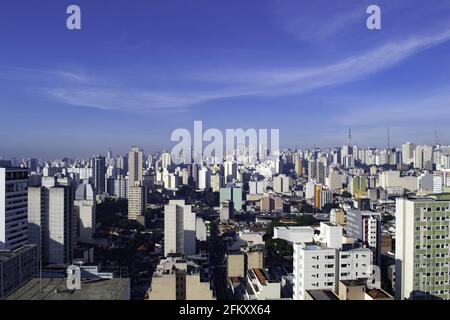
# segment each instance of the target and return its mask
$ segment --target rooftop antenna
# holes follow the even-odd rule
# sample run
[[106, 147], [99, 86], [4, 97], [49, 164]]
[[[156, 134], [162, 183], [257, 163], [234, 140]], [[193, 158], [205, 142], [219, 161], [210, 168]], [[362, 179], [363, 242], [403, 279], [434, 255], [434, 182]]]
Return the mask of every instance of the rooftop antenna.
[[439, 144], [439, 140], [438, 131], [436, 128], [434, 131], [434, 142], [435, 146], [438, 146]]
[[348, 137], [348, 141], [350, 147], [352, 143], [352, 136], [351, 127], [349, 130]]
[[390, 140], [390, 128], [388, 128], [387, 135], [387, 142], [388, 150], [390, 150], [390, 143], [391, 145]]

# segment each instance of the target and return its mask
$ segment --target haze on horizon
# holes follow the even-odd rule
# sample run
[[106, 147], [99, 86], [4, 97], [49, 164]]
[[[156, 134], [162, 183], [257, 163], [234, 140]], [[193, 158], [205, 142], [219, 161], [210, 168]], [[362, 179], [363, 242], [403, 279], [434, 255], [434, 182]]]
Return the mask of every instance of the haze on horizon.
[[170, 133], [177, 128], [192, 129], [194, 120], [202, 120], [206, 128], [279, 128], [282, 148], [332, 147], [346, 144], [348, 128], [353, 130], [353, 143], [362, 146], [386, 147], [389, 127], [392, 145], [399, 146], [406, 141], [431, 145], [437, 129], [441, 144], [449, 144], [450, 88], [450, 2], [442, 0], [433, 2], [433, 6], [418, 0], [376, 1], [382, 9], [382, 30], [372, 32], [366, 28], [366, 7], [374, 1], [349, 0], [330, 3], [325, 0], [300, 0], [154, 1], [76, 1], [82, 10], [82, 30], [74, 32], [65, 28], [67, 1], [52, 0], [35, 2], [17, 0], [4, 3], [0, 12], [0, 135], [0, 155], [6, 158], [33, 157], [47, 159], [67, 157], [82, 158], [111, 150], [116, 154], [124, 154], [133, 145], [140, 145], [146, 153], [170, 149]]

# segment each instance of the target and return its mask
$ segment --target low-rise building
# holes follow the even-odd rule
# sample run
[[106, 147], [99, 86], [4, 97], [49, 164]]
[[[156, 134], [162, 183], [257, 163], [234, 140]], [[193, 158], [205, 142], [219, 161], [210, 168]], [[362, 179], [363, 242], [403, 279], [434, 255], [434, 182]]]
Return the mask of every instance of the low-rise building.
[[281, 283], [279, 282], [271, 281], [264, 270], [259, 268], [254, 269], [248, 269], [246, 277], [247, 285], [246, 292], [244, 296], [245, 300], [272, 300], [281, 298]]
[[151, 286], [147, 292], [146, 297], [147, 300], [215, 300], [214, 293], [211, 287], [209, 276], [200, 266], [191, 260], [187, 260], [181, 257], [170, 257], [161, 259], [153, 275]]

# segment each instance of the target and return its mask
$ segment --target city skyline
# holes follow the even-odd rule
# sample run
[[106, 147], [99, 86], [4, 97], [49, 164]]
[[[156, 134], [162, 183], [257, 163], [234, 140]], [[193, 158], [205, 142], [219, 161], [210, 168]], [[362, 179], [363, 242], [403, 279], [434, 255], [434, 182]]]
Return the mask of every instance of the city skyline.
[[420, 1], [377, 1], [382, 9], [382, 29], [373, 31], [366, 28], [366, 8], [371, 1], [349, 1], [331, 4], [323, 1], [256, 1], [231, 1], [214, 3], [174, 1], [169, 3], [136, 1], [124, 9], [125, 2], [85, 1], [77, 1], [82, 11], [82, 30], [73, 32], [65, 28], [67, 2], [53, 1], [32, 4], [21, 1], [5, 3], [1, 12], [3, 48], [0, 52], [0, 84], [2, 88], [0, 134], [7, 137], [0, 145], [4, 157], [35, 157], [88, 156], [110, 148], [125, 152], [134, 143], [151, 152], [170, 148], [170, 133], [177, 128], [190, 128], [194, 120], [203, 120], [206, 126], [218, 128], [279, 128], [281, 148], [345, 145], [348, 128], [352, 128], [354, 144], [382, 147], [387, 145], [386, 129], [390, 127], [391, 145], [399, 145], [408, 140], [421, 144], [433, 144], [434, 130], [438, 131], [444, 145], [450, 132], [445, 119], [449, 114], [449, 82], [450, 18], [445, 13], [450, 4], [442, 1], [430, 7]]
[[[102, 150], [98, 150], [92, 154], [78, 155], [71, 156], [67, 155], [61, 155], [53, 157], [40, 157], [35, 155], [23, 156], [22, 157], [14, 155], [8, 157], [3, 154], [0, 154], [0, 160], [10, 161], [9, 160], [19, 161], [27, 159], [35, 159], [46, 162], [67, 159], [78, 161], [83, 161], [92, 159], [98, 156], [102, 156], [108, 159], [108, 154], [111, 154], [113, 158], [124, 156], [129, 156], [129, 150], [135, 148], [139, 148], [145, 156], [154, 155], [160, 155], [164, 153], [168, 153], [172, 154], [170, 148], [165, 148], [158, 150], [146, 150], [140, 146], [135, 144], [132, 144], [125, 150], [118, 151], [113, 148], [103, 148]], [[281, 152], [311, 151], [318, 150], [325, 152], [337, 149], [341, 149], [345, 146], [354, 147], [361, 149], [374, 149], [379, 151], [386, 150], [402, 150], [402, 146], [409, 143], [413, 143], [415, 145], [420, 145], [414, 141], [406, 140], [398, 145], [388, 145], [389, 140], [392, 140], [392, 137], [386, 139], [386, 146], [365, 145], [361, 145], [354, 143], [349, 143], [349, 137], [347, 134], [347, 143], [342, 143], [341, 145], [329, 146], [321, 146], [317, 145], [313, 146], [308, 146], [303, 148], [296, 146], [292, 147], [280, 147]], [[424, 146], [437, 147], [445, 147], [450, 146], [450, 144], [442, 143], [439, 140], [438, 144], [434, 143], [425, 143]], [[439, 138], [434, 131], [435, 136], [432, 138], [435, 140]], [[203, 148], [209, 144], [208, 142], [203, 142]], [[237, 144], [234, 149], [234, 152], [238, 150]], [[247, 149], [249, 144], [244, 144]], [[223, 157], [225, 160], [226, 156], [224, 153]], [[354, 139], [352, 135], [350, 139]], [[174, 141], [173, 145], [176, 144]]]

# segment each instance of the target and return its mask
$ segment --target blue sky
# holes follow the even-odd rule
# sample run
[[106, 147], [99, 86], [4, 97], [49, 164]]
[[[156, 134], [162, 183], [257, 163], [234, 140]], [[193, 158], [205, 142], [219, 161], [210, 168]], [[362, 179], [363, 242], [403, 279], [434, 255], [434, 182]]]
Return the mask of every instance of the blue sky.
[[[353, 142], [362, 145], [386, 146], [389, 126], [393, 145], [413, 140], [418, 143], [433, 143], [434, 129], [438, 130], [441, 142], [449, 143], [450, 129], [450, 2], [445, 0], [424, 1], [414, 0], [377, 1], [353, 0], [332, 1], [328, 0], [107, 0], [43, 0], [39, 1], [3, 0], [0, 9], [0, 154], [6, 157], [83, 157], [111, 150], [115, 153], [124, 153], [135, 143], [148, 152], [170, 147], [170, 133], [177, 128], [192, 129], [194, 120], [202, 120], [205, 128], [279, 128], [282, 147], [342, 146], [346, 141], [348, 128], [352, 128]], [[66, 7], [71, 4], [80, 5], [82, 12], [82, 31], [66, 30]], [[382, 30], [371, 31], [366, 28], [366, 9], [369, 4], [379, 4], [382, 10]]]

